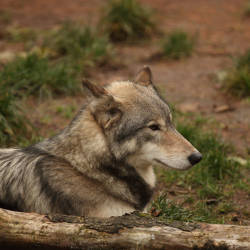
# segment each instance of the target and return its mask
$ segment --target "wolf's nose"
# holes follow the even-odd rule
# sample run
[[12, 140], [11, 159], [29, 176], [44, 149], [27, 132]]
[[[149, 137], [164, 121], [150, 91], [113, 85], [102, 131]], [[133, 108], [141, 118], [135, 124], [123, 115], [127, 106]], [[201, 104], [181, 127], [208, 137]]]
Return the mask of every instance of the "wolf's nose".
[[194, 165], [201, 161], [202, 157], [202, 154], [198, 152], [194, 152], [196, 153], [192, 153], [188, 158], [189, 162], [193, 165]]

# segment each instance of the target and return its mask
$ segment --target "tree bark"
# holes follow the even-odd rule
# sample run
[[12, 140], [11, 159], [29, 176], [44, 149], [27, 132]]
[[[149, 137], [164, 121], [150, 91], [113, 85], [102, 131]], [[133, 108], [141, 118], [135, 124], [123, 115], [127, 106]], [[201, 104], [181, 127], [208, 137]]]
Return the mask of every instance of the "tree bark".
[[0, 250], [7, 246], [16, 249], [58, 249], [62, 248], [67, 249], [176, 249], [245, 249], [250, 249], [250, 226], [223, 225], [199, 223], [186, 223], [176, 222], [169, 224], [156, 218], [152, 218], [148, 215], [137, 212], [119, 217], [113, 217], [105, 219], [77, 217], [78, 216], [52, 215], [41, 215], [33, 213], [23, 213], [0, 209]]

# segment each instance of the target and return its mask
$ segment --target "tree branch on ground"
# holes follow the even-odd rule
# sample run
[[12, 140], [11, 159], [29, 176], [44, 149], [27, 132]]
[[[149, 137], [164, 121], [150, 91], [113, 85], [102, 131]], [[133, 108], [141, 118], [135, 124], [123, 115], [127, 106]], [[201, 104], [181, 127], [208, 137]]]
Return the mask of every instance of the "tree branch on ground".
[[58, 249], [62, 248], [71, 249], [176, 249], [250, 249], [250, 226], [222, 225], [218, 224], [192, 223], [174, 222], [170, 224], [157, 218], [151, 218], [149, 215], [136, 212], [119, 217], [114, 217], [102, 219], [98, 218], [87, 218], [74, 216], [58, 215], [41, 215], [33, 213], [24, 213], [0, 209], [0, 248], [5, 247], [18, 247], [18, 249], [35, 246], [35, 249]]

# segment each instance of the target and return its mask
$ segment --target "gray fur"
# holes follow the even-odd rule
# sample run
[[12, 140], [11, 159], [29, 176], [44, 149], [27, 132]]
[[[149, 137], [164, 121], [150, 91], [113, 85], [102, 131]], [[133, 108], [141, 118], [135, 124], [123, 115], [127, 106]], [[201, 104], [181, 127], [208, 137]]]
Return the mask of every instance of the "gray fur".
[[[84, 84], [92, 94], [72, 122], [60, 133], [56, 136], [24, 149], [0, 149], [0, 202], [5, 207], [30, 212], [36, 212], [44, 214], [51, 213], [60, 213], [77, 215], [107, 217], [113, 215], [118, 215], [138, 209], [143, 210], [150, 200], [154, 189], [154, 174], [149, 164], [153, 163], [145, 158], [141, 150], [145, 144], [159, 145], [163, 148], [172, 147], [181, 147], [180, 153], [186, 152], [187, 156], [196, 150], [185, 139], [178, 135], [171, 123], [170, 111], [167, 105], [158, 95], [151, 82], [151, 73], [148, 68], [140, 72], [135, 83], [131, 82], [116, 82], [109, 85], [105, 88], [95, 86], [88, 82]], [[169, 133], [169, 142], [163, 141], [162, 136], [151, 130], [149, 123], [158, 119], [165, 124], [161, 129], [165, 134]], [[147, 83], [140, 82], [140, 79]]]

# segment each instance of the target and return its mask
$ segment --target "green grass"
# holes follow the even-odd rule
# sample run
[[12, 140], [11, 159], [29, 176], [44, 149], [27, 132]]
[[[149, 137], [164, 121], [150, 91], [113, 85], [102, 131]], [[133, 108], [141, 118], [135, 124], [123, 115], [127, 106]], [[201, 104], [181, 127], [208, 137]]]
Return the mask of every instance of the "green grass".
[[198, 216], [197, 219], [195, 213], [192, 211], [184, 208], [180, 205], [176, 204], [172, 201], [168, 200], [164, 195], [160, 195], [152, 204], [152, 208], [151, 210], [152, 212], [156, 212], [160, 215], [157, 215], [169, 221], [179, 220], [180, 221], [186, 221], [199, 220], [202, 218]]
[[237, 96], [241, 97], [245, 97], [250, 96], [250, 49], [249, 49], [243, 54], [234, 60], [236, 61], [235, 62], [233, 67], [228, 73], [224, 81], [224, 88], [229, 92]]
[[202, 131], [201, 124], [206, 123], [199, 118], [197, 122], [190, 124], [186, 122], [180, 122], [180, 118], [177, 127], [178, 131], [194, 145], [203, 155], [202, 161], [188, 171], [181, 171], [158, 169], [157, 174], [161, 182], [165, 185], [167, 190], [177, 190], [176, 193], [180, 189], [186, 191], [181, 203], [169, 201], [165, 195], [160, 197], [153, 202], [153, 208], [159, 210], [160, 216], [169, 220], [196, 221], [203, 221], [211, 223], [223, 223], [234, 209], [234, 203], [230, 199], [236, 190], [245, 190], [250, 188], [247, 184], [247, 179], [243, 178], [242, 166], [229, 158], [229, 154], [233, 153], [233, 149], [229, 146], [224, 144], [216, 135]]
[[62, 116], [63, 118], [67, 119], [71, 119], [73, 118], [75, 114], [76, 108], [74, 105], [68, 105], [64, 106], [59, 106], [56, 108], [56, 112]]
[[213, 135], [213, 134], [201, 132], [197, 127], [193, 125], [189, 125], [180, 123], [177, 126], [178, 131], [186, 138], [196, 147], [202, 152], [203, 156], [202, 162], [193, 168], [189, 172], [190, 176], [186, 176], [188, 182], [192, 184], [202, 185], [204, 188], [204, 183], [207, 184], [207, 189], [210, 189], [216, 181], [224, 181], [228, 178], [232, 178], [238, 176], [238, 165], [233, 161], [228, 159], [228, 154], [232, 149], [220, 141], [217, 136]]
[[13, 26], [8, 28], [7, 27], [7, 32], [6, 36], [8, 40], [8, 41], [13, 42], [17, 42], [15, 43], [22, 42], [22, 43], [29, 42], [35, 42], [37, 39], [37, 34], [35, 30], [30, 28], [24, 28]]
[[20, 141], [24, 138], [27, 137], [28, 132], [28, 128], [29, 122], [28, 124], [27, 118], [20, 108], [11, 92], [5, 90], [1, 84], [0, 86], [0, 147], [7, 146], [14, 144]]
[[63, 24], [58, 30], [48, 37], [44, 45], [49, 47], [56, 52], [56, 57], [62, 57], [69, 61], [72, 64], [76, 64], [80, 67], [102, 65], [106, 63], [111, 59], [112, 55], [112, 47], [108, 40], [106, 36], [101, 35], [96, 31], [80, 24], [69, 21]]
[[248, 1], [244, 9], [243, 13], [244, 17], [250, 17], [250, 1]]
[[1, 10], [0, 11], [0, 23], [2, 23], [6, 25], [10, 24], [12, 21], [12, 13], [8, 10], [4, 9], [6, 10], [3, 9]]
[[0, 148], [3, 147], [18, 146], [22, 147], [27, 146], [42, 139], [38, 135], [37, 137], [38, 132], [32, 125], [27, 116], [20, 102], [13, 94], [10, 90], [6, 90], [1, 84], [0, 87]]
[[195, 42], [195, 38], [189, 35], [185, 32], [180, 30], [175, 30], [170, 33], [163, 39], [162, 46], [162, 53], [165, 58], [173, 59], [177, 60], [182, 58], [191, 56], [192, 53], [194, 48]]
[[[112, 56], [112, 47], [108, 40], [105, 36], [101, 36], [95, 31], [89, 28], [73, 22], [67, 22], [54, 32], [47, 34], [47, 39], [45, 39], [42, 47], [37, 47], [33, 48], [33, 52], [28, 53], [26, 57], [17, 57], [12, 61], [3, 66], [0, 72], [0, 83], [6, 89], [10, 89], [15, 96], [27, 96], [31, 95], [43, 98], [50, 96], [65, 95], [69, 95], [77, 93], [80, 88], [78, 79], [82, 74], [86, 73], [89, 67], [99, 66], [108, 62]], [[13, 41], [22, 41], [26, 39], [31, 40], [30, 34], [26, 29], [19, 30], [12, 29]], [[24, 35], [27, 31], [27, 37]]]
[[[34, 96], [40, 99], [62, 95], [69, 95], [78, 93], [80, 89], [79, 80], [80, 75], [83, 73], [85, 68], [105, 64], [111, 57], [111, 45], [106, 37], [98, 35], [98, 33], [87, 27], [71, 22], [67, 22], [60, 27], [57, 31], [52, 34], [49, 31], [48, 42], [41, 47], [34, 47], [33, 51], [22, 57], [17, 57], [13, 60], [1, 66], [0, 71], [0, 146], [9, 146], [14, 144], [23, 146], [27, 145], [29, 141], [35, 142], [40, 139], [36, 135], [26, 116], [19, 107], [24, 97]], [[7, 32], [9, 41], [27, 43], [31, 41], [36, 43], [37, 35], [33, 30], [22, 28], [10, 27]], [[67, 109], [59, 111], [65, 118], [71, 117], [74, 112], [74, 107], [68, 107]]]
[[172, 221], [176, 221], [193, 222], [197, 221], [202, 222], [219, 223], [217, 222], [223, 223], [223, 219], [222, 217], [218, 219], [213, 211], [209, 210], [202, 202], [196, 202], [193, 210], [184, 207], [184, 204], [179, 204], [167, 199], [166, 195], [161, 195], [152, 203], [151, 212], [151, 213], [154, 217], [154, 213], [155, 214], [161, 218], [170, 222]]
[[41, 98], [63, 94], [67, 95], [76, 93], [79, 89], [78, 84], [76, 80], [77, 71], [73, 68], [63, 63], [52, 63], [45, 57], [41, 57], [36, 54], [31, 54], [26, 57], [21, 57], [17, 58], [13, 61], [5, 65], [0, 74], [0, 80], [2, 88], [6, 90], [11, 89], [12, 93], [16, 96], [27, 96], [32, 95], [37, 96]]
[[111, 40], [115, 42], [119, 42], [131, 40], [140, 40], [144, 38], [149, 37], [155, 29], [155, 25], [152, 18], [152, 11], [148, 8], [145, 7], [135, 0], [110, 0], [106, 7], [105, 13], [101, 21], [103, 25], [105, 31], [109, 36]]

